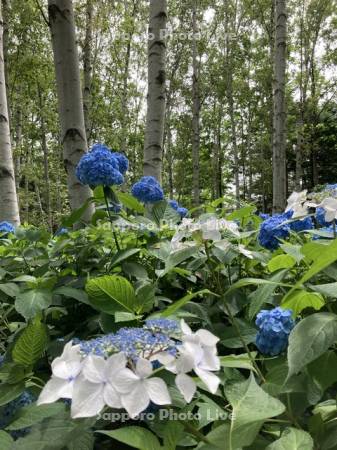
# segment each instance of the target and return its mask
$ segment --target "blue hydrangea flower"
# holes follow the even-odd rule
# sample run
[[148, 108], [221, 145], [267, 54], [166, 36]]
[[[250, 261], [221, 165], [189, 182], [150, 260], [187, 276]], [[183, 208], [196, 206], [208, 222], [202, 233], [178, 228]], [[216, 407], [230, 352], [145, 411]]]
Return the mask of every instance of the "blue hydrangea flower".
[[171, 200], [170, 199], [169, 204], [174, 210], [178, 210], [179, 206], [178, 202], [174, 200]]
[[259, 329], [259, 331], [256, 337], [256, 345], [260, 352], [267, 355], [275, 356], [280, 354], [287, 348], [289, 335], [291, 331], [294, 327], [295, 323], [292, 317], [292, 310], [285, 310], [279, 307], [269, 310], [261, 310], [257, 316], [256, 323]]
[[124, 178], [120, 170], [120, 163], [114, 154], [105, 146], [101, 144], [95, 144], [90, 152], [84, 155], [81, 159], [76, 169], [76, 176], [82, 184], [92, 186], [90, 187], [103, 186], [119, 185], [124, 182]]
[[174, 334], [178, 333], [180, 329], [179, 325], [176, 321], [164, 318], [159, 318], [157, 319], [148, 319], [145, 323], [145, 328], [155, 333], [160, 332], [167, 335]]
[[112, 154], [117, 160], [119, 168], [119, 171], [124, 175], [128, 169], [129, 167], [129, 161], [125, 155], [121, 153], [117, 152], [113, 152]]
[[69, 233], [69, 230], [68, 229], [63, 227], [56, 231], [55, 235], [58, 236], [60, 236], [65, 235]]
[[306, 230], [310, 230], [314, 228], [313, 222], [311, 217], [306, 217], [306, 218], [302, 220], [298, 220], [290, 223], [289, 225], [291, 230], [297, 232], [305, 231]]
[[9, 233], [13, 233], [15, 232], [15, 228], [14, 227], [11, 223], [4, 221], [0, 223], [0, 233], [8, 234]]
[[162, 189], [158, 182], [155, 178], [150, 176], [141, 177], [140, 181], [134, 184], [131, 190], [133, 196], [143, 203], [154, 203], [163, 200], [164, 194]]
[[319, 231], [322, 231], [330, 234], [327, 236], [322, 236], [315, 234], [314, 234], [312, 239], [314, 240], [327, 239], [333, 239], [334, 237], [334, 230], [332, 225], [328, 226], [330, 227], [325, 227], [320, 229]]
[[316, 209], [316, 216], [315, 216], [317, 221], [320, 226], [325, 227], [329, 227], [330, 223], [325, 220], [325, 209], [320, 207]]
[[284, 223], [289, 219], [289, 215], [281, 214], [276, 214], [269, 218], [268, 218], [261, 224], [259, 233], [258, 238], [259, 243], [264, 247], [269, 250], [275, 250], [279, 247], [280, 243], [280, 239], [285, 239], [289, 236], [290, 230], [289, 224]]
[[271, 217], [270, 214], [264, 213], [260, 213], [259, 216], [262, 220], [265, 220]]
[[181, 218], [182, 218], [186, 217], [188, 213], [188, 209], [183, 207], [179, 207], [177, 210], [177, 211]]

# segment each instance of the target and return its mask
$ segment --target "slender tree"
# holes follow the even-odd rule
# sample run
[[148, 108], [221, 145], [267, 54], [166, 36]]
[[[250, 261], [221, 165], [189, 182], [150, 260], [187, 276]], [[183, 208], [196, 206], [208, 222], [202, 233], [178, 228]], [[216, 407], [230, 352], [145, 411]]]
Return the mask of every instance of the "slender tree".
[[193, 132], [192, 145], [192, 154], [193, 176], [193, 200], [194, 206], [198, 206], [200, 203], [200, 114], [201, 104], [200, 97], [199, 74], [198, 49], [197, 44], [198, 23], [197, 22], [197, 0], [193, 0], [192, 19], [192, 28], [193, 32], [192, 49], [192, 68], [193, 72], [192, 77], [192, 128]]
[[13, 159], [12, 155], [8, 108], [7, 103], [4, 57], [3, 50], [3, 28], [2, 9], [0, 6], [0, 193], [0, 221], [8, 221], [15, 225], [20, 225], [20, 220], [19, 211], [15, 180]]
[[[48, 0], [48, 9], [54, 57], [58, 97], [59, 113], [61, 128], [61, 140], [63, 144], [63, 157], [67, 175], [68, 190], [71, 209], [75, 210], [82, 206], [91, 196], [91, 192], [88, 186], [83, 186], [76, 177], [75, 171], [80, 158], [84, 155], [87, 150], [87, 146], [80, 79], [79, 60], [78, 51], [76, 41], [73, 6], [71, 0]], [[85, 221], [89, 221], [93, 212], [93, 206], [89, 206], [82, 218]]]
[[275, 0], [275, 40], [274, 59], [273, 112], [273, 212], [283, 212], [286, 201], [287, 190], [286, 155], [286, 111], [285, 96], [286, 74], [286, 50], [287, 28], [287, 21], [286, 0]]
[[83, 104], [85, 124], [86, 134], [87, 140], [90, 144], [91, 136], [91, 100], [92, 78], [92, 44], [93, 34], [92, 30], [93, 14], [93, 0], [87, 0], [86, 7], [86, 31], [84, 44], [83, 51], [83, 69], [84, 75], [83, 98]]
[[162, 171], [164, 129], [166, 98], [166, 44], [167, 4], [167, 0], [150, 0], [150, 14], [148, 44], [148, 84], [147, 113], [144, 152], [144, 175], [156, 177], [161, 183]]

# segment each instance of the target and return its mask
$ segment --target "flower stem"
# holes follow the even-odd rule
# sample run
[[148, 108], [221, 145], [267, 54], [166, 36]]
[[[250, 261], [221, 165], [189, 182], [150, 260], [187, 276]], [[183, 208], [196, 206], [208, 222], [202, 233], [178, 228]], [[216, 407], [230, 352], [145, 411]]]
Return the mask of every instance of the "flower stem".
[[120, 251], [120, 247], [117, 236], [116, 232], [115, 232], [112, 218], [110, 210], [110, 206], [109, 203], [105, 190], [104, 191], [104, 197], [107, 209], [108, 216], [110, 221], [113, 235], [117, 250], [118, 251]]

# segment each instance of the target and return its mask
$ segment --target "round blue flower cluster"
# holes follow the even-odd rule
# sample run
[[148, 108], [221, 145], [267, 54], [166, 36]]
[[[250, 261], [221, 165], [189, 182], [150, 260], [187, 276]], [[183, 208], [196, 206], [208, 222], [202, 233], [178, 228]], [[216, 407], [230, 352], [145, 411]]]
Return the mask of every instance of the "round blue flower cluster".
[[259, 243], [264, 247], [269, 250], [275, 250], [279, 247], [280, 243], [280, 239], [284, 239], [288, 237], [290, 233], [290, 228], [289, 224], [285, 223], [290, 218], [283, 214], [275, 214], [263, 222], [260, 227], [258, 238]]
[[324, 208], [319, 207], [319, 208], [316, 209], [316, 217], [315, 215], [318, 224], [323, 227], [329, 227], [330, 223], [325, 220], [325, 213], [326, 213]]
[[154, 203], [163, 200], [164, 196], [163, 190], [157, 180], [153, 177], [150, 176], [146, 176], [141, 178], [138, 182], [134, 184], [131, 190], [133, 196], [140, 201], [144, 203]]
[[260, 213], [259, 216], [262, 220], [265, 220], [271, 217], [270, 214], [264, 213]]
[[256, 323], [259, 329], [256, 339], [256, 345], [260, 352], [267, 355], [275, 356], [281, 354], [287, 347], [289, 334], [296, 324], [292, 318], [292, 310], [285, 310], [279, 307], [272, 310], [261, 310], [257, 316]]
[[102, 186], [121, 185], [124, 181], [123, 173], [124, 174], [128, 167], [128, 161], [126, 157], [119, 153], [114, 153], [109, 150], [109, 148], [101, 144], [95, 144], [89, 153], [85, 154], [81, 159], [76, 169], [76, 175], [82, 184], [92, 186], [90, 187]]
[[180, 206], [178, 202], [174, 200], [170, 200], [169, 203], [170, 205], [180, 216], [182, 218], [186, 217], [188, 213], [188, 209]]
[[13, 233], [15, 232], [15, 228], [14, 227], [11, 223], [4, 221], [2, 222], [0, 222], [0, 233], [8, 234], [9, 233]]
[[93, 354], [107, 358], [112, 354], [120, 352], [124, 352], [128, 358], [135, 360], [142, 356], [150, 356], [162, 351], [167, 351], [175, 355], [177, 343], [169, 336], [178, 333], [180, 327], [176, 322], [165, 319], [153, 319], [146, 322], [144, 328], [122, 328], [115, 333], [96, 338], [89, 341], [81, 341], [73, 340], [73, 344], [79, 344], [81, 352], [85, 355]]
[[290, 228], [292, 231], [299, 232], [307, 230], [310, 230], [314, 228], [313, 222], [311, 217], [307, 217], [302, 220], [299, 220], [289, 223]]

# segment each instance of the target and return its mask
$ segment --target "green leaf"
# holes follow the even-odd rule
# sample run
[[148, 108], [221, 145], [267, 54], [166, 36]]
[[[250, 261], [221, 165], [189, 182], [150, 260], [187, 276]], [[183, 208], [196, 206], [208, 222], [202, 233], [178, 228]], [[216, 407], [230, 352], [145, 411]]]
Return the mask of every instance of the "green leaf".
[[169, 422], [165, 424], [163, 436], [164, 444], [164, 450], [176, 450], [176, 448], [178, 444], [183, 437], [184, 431], [184, 426], [178, 421], [174, 420], [170, 420]]
[[300, 313], [306, 308], [312, 308], [316, 310], [320, 310], [325, 304], [324, 298], [320, 294], [304, 291], [295, 291], [280, 305], [285, 309], [291, 309], [294, 313], [295, 317]]
[[328, 350], [330, 346], [337, 342], [337, 315], [330, 313], [316, 313], [300, 321], [295, 327], [290, 334], [288, 352], [288, 362], [289, 370], [288, 377], [301, 371], [305, 366], [319, 357]]
[[1, 450], [12, 450], [12, 448], [14, 441], [12, 437], [7, 433], [6, 432], [1, 430], [0, 433], [0, 446]]
[[6, 294], [7, 296], [12, 297], [12, 298], [17, 296], [20, 292], [20, 288], [14, 283], [6, 283], [4, 284], [0, 284], [0, 290]]
[[278, 400], [267, 394], [262, 388], [258, 386], [252, 374], [249, 379], [243, 382], [235, 383], [227, 387], [226, 392], [226, 396], [233, 408], [231, 424], [230, 429], [229, 450], [236, 450], [242, 447], [249, 446], [254, 440], [265, 420], [282, 414], [285, 410], [285, 406]]
[[35, 289], [26, 291], [17, 295], [15, 303], [15, 307], [18, 313], [20, 313], [25, 319], [29, 319], [35, 316], [43, 310], [49, 307], [52, 303], [52, 294], [49, 290], [45, 289]]
[[266, 450], [314, 450], [314, 443], [312, 438], [307, 432], [293, 428], [288, 428], [283, 431], [281, 438], [271, 444], [267, 446]]
[[0, 387], [0, 406], [2, 406], [19, 397], [24, 390], [25, 388], [25, 382], [21, 382], [17, 384], [1, 384]]
[[48, 341], [48, 332], [46, 324], [41, 323], [39, 319], [35, 319], [35, 320], [28, 324], [28, 325], [18, 339], [15, 344], [12, 352], [12, 356], [14, 361], [21, 364], [25, 366], [31, 366], [35, 364], [43, 354], [46, 348]]
[[[255, 372], [256, 369], [255, 369], [251, 359], [248, 354], [242, 354], [238, 355], [233, 355], [221, 356], [219, 357], [221, 366], [226, 367], [251, 370]], [[256, 354], [258, 353], [254, 352], [250, 354], [254, 358]]]
[[93, 450], [94, 446], [94, 436], [92, 431], [87, 431], [80, 436], [75, 440], [67, 446], [67, 450]]
[[287, 287], [291, 288], [293, 286], [288, 284], [287, 284], [270, 280], [266, 280], [261, 278], [243, 278], [236, 282], [225, 292], [224, 297], [228, 296], [230, 294], [236, 290], [241, 288], [244, 287], [252, 285], [272, 285], [276, 287], [279, 286]]
[[78, 301], [85, 304], [89, 304], [89, 301], [88, 296], [85, 291], [68, 286], [62, 286], [53, 291], [53, 294], [60, 295], [77, 300]]
[[119, 251], [113, 256], [110, 263], [110, 267], [113, 267], [132, 256], [140, 252], [140, 249], [136, 248], [130, 248], [128, 249]]
[[162, 312], [159, 314], [163, 317], [168, 317], [175, 314], [175, 313], [194, 298], [208, 294], [209, 295], [216, 295], [207, 289], [202, 290], [185, 296], [171, 305]]
[[131, 195], [127, 193], [121, 192], [117, 192], [117, 196], [120, 202], [127, 208], [136, 212], [140, 214], [142, 214], [146, 211], [144, 207], [136, 198]]
[[290, 255], [295, 259], [297, 263], [300, 263], [304, 258], [305, 257], [301, 250], [303, 246], [299, 245], [295, 245], [288, 243], [285, 244], [280, 244], [280, 248], [286, 253], [289, 255]]
[[150, 211], [147, 211], [147, 216], [157, 224], [158, 226], [165, 223], [173, 225], [178, 223], [181, 219], [179, 214], [169, 204], [166, 200], [161, 200], [163, 201], [156, 202], [153, 206]]
[[309, 364], [307, 368], [311, 380], [314, 384], [319, 395], [319, 399], [321, 398], [327, 388], [328, 388], [337, 382], [337, 356], [334, 351], [328, 351], [316, 360]]
[[102, 277], [94, 278], [88, 281], [86, 285], [86, 290], [89, 296], [90, 303], [97, 309], [108, 314], [115, 314], [116, 311], [126, 311], [132, 313], [137, 313], [137, 302], [134, 290], [129, 281], [122, 277], [113, 275], [113, 276], [107, 275]]
[[256, 211], [256, 207], [254, 206], [248, 206], [246, 207], [245, 207], [235, 211], [226, 217], [227, 220], [234, 220], [239, 219], [239, 220], [244, 218], [249, 217]]
[[331, 283], [318, 285], [310, 285], [310, 288], [316, 292], [331, 298], [337, 298], [337, 282], [335, 282]]
[[268, 270], [272, 273], [278, 270], [283, 269], [289, 269], [295, 266], [296, 262], [296, 260], [290, 255], [277, 255], [270, 260], [268, 264]]
[[187, 260], [197, 253], [198, 249], [198, 247], [195, 246], [191, 247], [185, 248], [169, 254], [168, 258], [166, 260], [165, 265], [165, 269], [161, 272], [160, 276], [162, 277], [168, 273], [176, 266]]
[[55, 416], [62, 412], [66, 411], [66, 406], [62, 403], [56, 403], [43, 405], [38, 406], [34, 404], [21, 408], [15, 416], [13, 420], [6, 428], [8, 430], [18, 430], [29, 427], [38, 423], [47, 418]]
[[146, 429], [141, 427], [136, 426], [127, 427], [118, 429], [113, 431], [97, 431], [100, 433], [108, 436], [133, 448], [141, 450], [162, 450], [158, 439], [153, 433]]
[[[277, 287], [277, 284], [265, 284], [258, 287], [259, 288], [248, 296], [250, 301], [249, 306], [248, 316], [251, 321], [261, 309], [264, 304], [268, 302], [269, 303], [272, 301], [273, 295]], [[287, 270], [282, 270], [277, 273], [273, 275], [270, 279], [273, 283], [277, 283], [281, 281], [287, 273]]]
[[[295, 291], [302, 288], [305, 282], [306, 282], [314, 276], [329, 266], [337, 260], [337, 239], [328, 245], [324, 245], [318, 244], [318, 249], [316, 245], [314, 247], [315, 257], [314, 261], [309, 270], [307, 270], [301, 278], [296, 283], [289, 292], [285, 296], [282, 303]], [[304, 245], [302, 250], [307, 257], [308, 248]]]
[[92, 199], [88, 199], [81, 207], [76, 210], [73, 211], [67, 218], [63, 219], [62, 223], [60, 227], [61, 228], [68, 228], [72, 227], [75, 223], [79, 222], [82, 217], [92, 202]]

